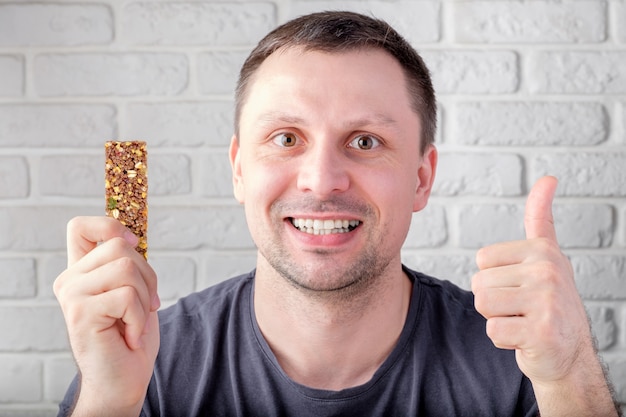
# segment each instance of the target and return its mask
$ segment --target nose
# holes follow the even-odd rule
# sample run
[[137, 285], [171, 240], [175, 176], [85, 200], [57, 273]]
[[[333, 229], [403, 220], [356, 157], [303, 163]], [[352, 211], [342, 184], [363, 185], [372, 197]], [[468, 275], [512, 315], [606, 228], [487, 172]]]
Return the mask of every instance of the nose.
[[297, 186], [300, 191], [312, 193], [317, 198], [321, 200], [325, 200], [333, 194], [342, 192], [347, 190], [350, 183], [348, 171], [348, 162], [343, 156], [341, 150], [331, 144], [326, 144], [321, 142], [317, 142], [309, 147], [303, 156], [297, 181]]

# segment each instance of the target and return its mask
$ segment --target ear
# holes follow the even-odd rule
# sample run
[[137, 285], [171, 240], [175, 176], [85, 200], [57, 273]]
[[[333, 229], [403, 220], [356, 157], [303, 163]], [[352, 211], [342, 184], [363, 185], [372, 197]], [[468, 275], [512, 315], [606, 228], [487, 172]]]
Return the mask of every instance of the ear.
[[242, 174], [241, 167], [241, 159], [239, 143], [239, 140], [234, 134], [231, 139], [229, 150], [229, 157], [231, 165], [232, 173], [234, 195], [238, 202], [242, 204], [244, 203], [244, 187]]
[[434, 145], [429, 145], [422, 156], [422, 160], [420, 165], [418, 168], [416, 190], [413, 208], [414, 213], [415, 212], [422, 210], [426, 205], [428, 201], [434, 181], [438, 159], [438, 154]]

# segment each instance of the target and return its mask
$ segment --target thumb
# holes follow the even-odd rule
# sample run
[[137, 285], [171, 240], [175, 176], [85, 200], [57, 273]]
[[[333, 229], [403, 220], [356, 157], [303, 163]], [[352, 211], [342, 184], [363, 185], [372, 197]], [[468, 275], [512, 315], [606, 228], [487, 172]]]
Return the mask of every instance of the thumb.
[[532, 188], [527, 199], [524, 218], [526, 235], [527, 239], [542, 238], [546, 238], [557, 242], [552, 211], [552, 204], [558, 183], [557, 178], [550, 176], [546, 176], [539, 179]]

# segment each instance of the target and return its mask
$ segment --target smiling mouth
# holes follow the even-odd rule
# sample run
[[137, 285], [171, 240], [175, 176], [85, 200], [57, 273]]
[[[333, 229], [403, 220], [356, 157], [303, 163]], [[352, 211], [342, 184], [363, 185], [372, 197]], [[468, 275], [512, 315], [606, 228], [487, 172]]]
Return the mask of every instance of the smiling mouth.
[[352, 231], [362, 223], [358, 220], [344, 220], [336, 219], [338, 220], [328, 219], [324, 220], [318, 219], [290, 218], [289, 220], [294, 227], [303, 232], [315, 235], [322, 235], [344, 233]]

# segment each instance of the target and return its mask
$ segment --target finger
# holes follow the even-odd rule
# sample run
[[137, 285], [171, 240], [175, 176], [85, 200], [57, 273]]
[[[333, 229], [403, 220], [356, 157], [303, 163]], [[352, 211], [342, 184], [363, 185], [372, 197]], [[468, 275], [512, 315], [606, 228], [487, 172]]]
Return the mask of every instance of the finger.
[[483, 290], [475, 293], [474, 303], [477, 311], [484, 317], [488, 319], [495, 317], [505, 317], [522, 315], [524, 311], [524, 304], [520, 301], [519, 292], [516, 288], [510, 287], [504, 288], [492, 288]]
[[495, 346], [501, 349], [520, 349], [524, 347], [525, 343], [529, 336], [526, 317], [498, 317], [487, 319], [486, 331], [487, 335], [491, 340]]
[[496, 317], [533, 316], [539, 299], [543, 299], [542, 295], [535, 291], [531, 291], [522, 287], [503, 287], [501, 288], [487, 288], [474, 292], [474, 304], [477, 311], [484, 317], [488, 319]]
[[76, 217], [68, 222], [67, 229], [67, 249], [68, 267], [71, 266], [96, 247], [98, 243], [107, 241], [113, 238], [118, 237], [125, 239], [132, 247], [136, 246], [138, 242], [138, 238], [128, 229], [118, 221], [114, 219], [102, 216], [95, 217]]
[[84, 294], [89, 294], [94, 295], [115, 290], [121, 287], [133, 287], [146, 313], [151, 310], [152, 298], [152, 292], [148, 285], [149, 279], [144, 277], [140, 269], [134, 261], [130, 258], [119, 258], [112, 262], [104, 265], [90, 273], [89, 277], [83, 277], [75, 283], [76, 291], [80, 291]]
[[130, 349], [134, 350], [142, 347], [142, 337], [149, 314], [144, 310], [137, 293], [133, 287], [125, 286], [106, 292], [94, 297], [93, 302], [97, 303], [98, 309], [96, 313], [101, 318], [102, 322], [103, 330], [111, 330], [115, 326], [120, 326], [117, 330]]
[[520, 264], [506, 264], [506, 265], [485, 269], [478, 272], [471, 278], [471, 290], [475, 293], [482, 290], [490, 288], [499, 288], [518, 287], [527, 282], [527, 268]]
[[527, 239], [546, 238], [556, 242], [556, 235], [552, 210], [552, 205], [558, 182], [555, 177], [546, 176], [539, 179], [532, 188], [529, 194], [526, 205], [525, 214], [525, 230]]
[[142, 255], [135, 251], [131, 245], [125, 240], [121, 238], [113, 238], [102, 244], [79, 260], [72, 268], [78, 273], [87, 274], [99, 269], [106, 265], [113, 266], [118, 269], [106, 269], [99, 274], [97, 278], [92, 278], [82, 284], [97, 287], [90, 292], [93, 292], [108, 290], [108, 282], [123, 284], [125, 279], [135, 276], [140, 277], [143, 281], [151, 296], [155, 295], [157, 291], [157, 277], [155, 272]]
[[[150, 297], [147, 287], [141, 278], [134, 276], [126, 279], [121, 283], [114, 281], [110, 279], [112, 269], [119, 270], [116, 264], [126, 263], [127, 259], [122, 259], [106, 265], [93, 272], [88, 276], [82, 276], [62, 288], [56, 288], [56, 293], [68, 322], [68, 327], [87, 328], [98, 331], [108, 329], [115, 324], [110, 318], [121, 319], [123, 314], [119, 309], [126, 307], [129, 298], [123, 299], [119, 297], [120, 290], [133, 293], [132, 302], [135, 309], [141, 309], [146, 316], [152, 311]], [[113, 296], [116, 304], [111, 301], [105, 303]], [[80, 303], [84, 306], [77, 308]], [[104, 275], [107, 279], [100, 279]], [[70, 304], [69, 300], [73, 300]]]
[[505, 265], [512, 265], [522, 262], [532, 248], [527, 240], [520, 240], [516, 241], [502, 242], [496, 244], [484, 247], [478, 250], [476, 254], [476, 264], [480, 270], [484, 270]]
[[[125, 239], [115, 237], [100, 245], [84, 256], [71, 267], [68, 272], [62, 275], [58, 283], [55, 282], [56, 292], [62, 291], [63, 286], [71, 292], [77, 294], [88, 294], [93, 295], [126, 285], [134, 285], [142, 295], [142, 302], [152, 310], [157, 310], [160, 306], [157, 290], [157, 276], [153, 269], [145, 260]], [[64, 282], [68, 280], [72, 281], [66, 286]], [[73, 280], [72, 277], [79, 277]]]

